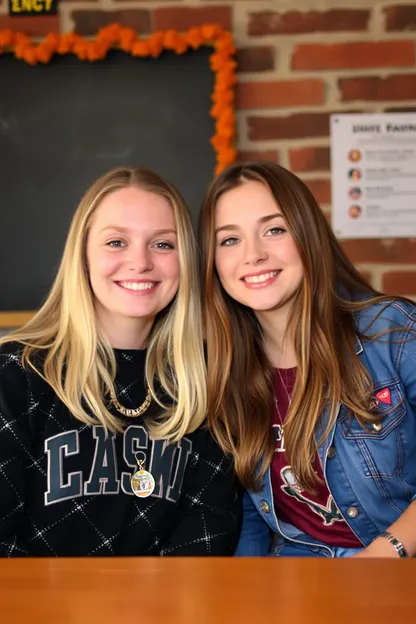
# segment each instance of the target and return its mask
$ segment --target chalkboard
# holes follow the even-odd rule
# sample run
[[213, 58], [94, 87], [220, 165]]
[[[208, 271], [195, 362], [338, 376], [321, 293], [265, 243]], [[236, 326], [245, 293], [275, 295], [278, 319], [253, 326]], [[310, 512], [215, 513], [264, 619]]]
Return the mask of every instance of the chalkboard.
[[57, 56], [47, 65], [30, 66], [9, 54], [0, 57], [0, 237], [0, 311], [24, 311], [37, 309], [45, 298], [55, 276], [72, 215], [83, 193], [98, 176], [117, 165], [144, 165], [163, 175], [178, 186], [191, 208], [195, 222], [205, 189], [214, 172], [215, 155], [209, 141], [215, 132], [213, 119], [209, 115], [214, 78], [209, 65], [210, 48], [203, 48], [182, 55], [166, 52], [156, 59], [135, 58], [120, 51], [112, 51], [105, 60], [92, 63], [79, 61], [74, 55]]

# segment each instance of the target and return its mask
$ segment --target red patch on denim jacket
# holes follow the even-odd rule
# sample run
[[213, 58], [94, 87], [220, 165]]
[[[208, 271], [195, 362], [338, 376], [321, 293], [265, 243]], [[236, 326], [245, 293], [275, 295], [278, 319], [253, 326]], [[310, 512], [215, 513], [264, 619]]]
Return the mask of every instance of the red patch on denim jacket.
[[389, 405], [391, 405], [391, 394], [389, 388], [385, 388], [380, 390], [375, 395], [380, 402], [385, 403]]

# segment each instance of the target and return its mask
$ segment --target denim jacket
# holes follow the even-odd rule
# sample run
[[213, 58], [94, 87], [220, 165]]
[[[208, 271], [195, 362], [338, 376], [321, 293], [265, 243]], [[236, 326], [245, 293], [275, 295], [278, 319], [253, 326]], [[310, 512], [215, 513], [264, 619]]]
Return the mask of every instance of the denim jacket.
[[[353, 418], [349, 418], [345, 406], [340, 405], [336, 423], [318, 451], [327, 485], [341, 514], [363, 546], [367, 546], [396, 520], [416, 497], [416, 306], [393, 300], [391, 302], [372, 305], [356, 314], [357, 335], [370, 336], [393, 328], [400, 329], [375, 339], [357, 338], [357, 354], [371, 376], [374, 384], [374, 396], [381, 391], [387, 391], [382, 396], [386, 402], [378, 401], [378, 408], [386, 414], [379, 425], [374, 426], [369, 422], [366, 430]], [[333, 549], [321, 543], [290, 525], [277, 519], [274, 507], [270, 468], [265, 475], [260, 493], [245, 492], [244, 501], [244, 521], [236, 556], [262, 556], [270, 553], [273, 535], [277, 533], [288, 540], [313, 546], [319, 545], [331, 553]], [[324, 408], [314, 436], [319, 440], [325, 427], [328, 412]]]

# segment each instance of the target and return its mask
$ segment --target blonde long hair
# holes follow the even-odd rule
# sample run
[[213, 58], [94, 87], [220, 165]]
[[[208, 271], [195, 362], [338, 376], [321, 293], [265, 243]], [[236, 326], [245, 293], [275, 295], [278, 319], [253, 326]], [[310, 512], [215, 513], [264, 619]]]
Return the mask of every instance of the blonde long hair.
[[[75, 418], [87, 424], [101, 424], [111, 431], [122, 431], [122, 422], [110, 413], [106, 399], [114, 389], [116, 363], [113, 351], [108, 341], [99, 329], [94, 308], [94, 297], [90, 286], [86, 258], [86, 241], [93, 214], [105, 196], [119, 189], [135, 186], [166, 198], [174, 210], [177, 232], [180, 278], [178, 291], [173, 301], [158, 315], [149, 337], [146, 366], [146, 381], [155, 401], [165, 410], [161, 418], [148, 424], [151, 435], [155, 438], [174, 441], [197, 428], [205, 420], [207, 403], [206, 384], [206, 372], [203, 348], [201, 311], [197, 273], [197, 253], [189, 210], [177, 189], [165, 179], [144, 168], [121, 167], [113, 170], [99, 178], [84, 195], [73, 217], [58, 273], [46, 301], [26, 325], [2, 338], [0, 344], [17, 341], [23, 344], [22, 364], [29, 366], [45, 379]], [[157, 379], [171, 406], [165, 405], [156, 394], [154, 384]], [[38, 366], [36, 355], [42, 353], [42, 366]]]
[[280, 208], [300, 254], [304, 270], [304, 279], [294, 298], [293, 308], [287, 333], [293, 338], [298, 368], [290, 409], [285, 423], [285, 444], [287, 455], [300, 485], [312, 492], [318, 481], [313, 467], [316, 453], [315, 430], [324, 406], [328, 406], [328, 417], [320, 444], [325, 439], [337, 418], [339, 404], [343, 403], [361, 424], [377, 417], [369, 411], [372, 383], [369, 374], [356, 355], [357, 335], [354, 313], [375, 303], [391, 301], [391, 297], [376, 292], [358, 272], [344, 254], [314, 197], [302, 181], [286, 169], [270, 163], [254, 162], [231, 166], [215, 179], [208, 190], [200, 215], [199, 238], [201, 250], [203, 298], [207, 343], [208, 365], [208, 421], [221, 447], [234, 455], [237, 474], [246, 488], [256, 491], [272, 459], [275, 447], [271, 421], [274, 399], [273, 369], [266, 356], [260, 327], [253, 312], [230, 297], [223, 288], [215, 268], [215, 212], [218, 200], [225, 193], [250, 181], [260, 182], [269, 189]]

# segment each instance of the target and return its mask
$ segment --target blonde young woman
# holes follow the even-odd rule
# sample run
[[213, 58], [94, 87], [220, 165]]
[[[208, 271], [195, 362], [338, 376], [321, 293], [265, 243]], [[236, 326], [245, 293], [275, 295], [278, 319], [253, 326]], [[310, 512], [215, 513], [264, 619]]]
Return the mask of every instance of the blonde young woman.
[[45, 303], [28, 324], [0, 341], [0, 550], [1, 556], [229, 555], [234, 552], [239, 531], [239, 507], [231, 461], [224, 455], [204, 426], [207, 398], [194, 240], [189, 212], [179, 192], [166, 180], [143, 168], [118, 168], [101, 177], [88, 190], [75, 213], [56, 280]]
[[230, 167], [212, 183], [202, 209], [200, 227], [208, 364], [209, 416], [213, 430], [224, 449], [234, 454], [237, 473], [247, 490], [243, 526], [238, 555], [401, 557], [416, 555], [416, 307], [414, 302], [377, 293], [359, 274], [345, 256], [316, 201], [301, 180], [283, 168], [273, 164], [256, 162]]

